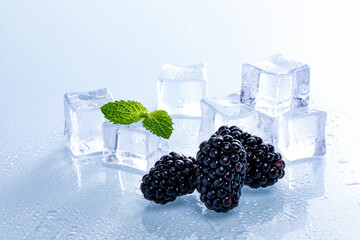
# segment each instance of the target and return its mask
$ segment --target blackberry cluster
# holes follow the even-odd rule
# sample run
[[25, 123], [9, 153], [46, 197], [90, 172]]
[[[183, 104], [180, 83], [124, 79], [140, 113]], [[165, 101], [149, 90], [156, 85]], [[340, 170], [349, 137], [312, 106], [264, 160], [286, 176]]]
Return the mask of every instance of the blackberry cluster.
[[246, 158], [248, 163], [247, 173], [244, 184], [252, 188], [267, 187], [275, 184], [279, 179], [283, 178], [285, 173], [284, 169], [285, 167], [285, 163], [282, 159], [280, 153], [275, 152], [274, 146], [270, 144], [265, 144], [261, 138], [242, 131], [238, 127], [232, 126], [230, 128], [232, 137], [240, 141], [244, 147], [247, 154]]
[[195, 189], [196, 185], [195, 158], [189, 157], [173, 152], [172, 152], [167, 155], [162, 156], [149, 171], [149, 173], [143, 176], [140, 188], [145, 198], [159, 204], [164, 204], [176, 200], [177, 197], [184, 195], [193, 193]]
[[238, 206], [242, 188], [244, 184], [244, 179], [246, 175], [246, 168], [247, 164], [246, 157], [246, 153], [240, 141], [231, 136], [231, 131], [226, 127], [222, 127], [207, 141], [205, 141], [200, 144], [200, 149], [197, 154], [197, 164], [196, 173], [197, 171], [196, 185], [197, 191], [201, 194], [200, 199], [205, 204], [208, 209], [218, 212], [226, 212], [233, 208]]

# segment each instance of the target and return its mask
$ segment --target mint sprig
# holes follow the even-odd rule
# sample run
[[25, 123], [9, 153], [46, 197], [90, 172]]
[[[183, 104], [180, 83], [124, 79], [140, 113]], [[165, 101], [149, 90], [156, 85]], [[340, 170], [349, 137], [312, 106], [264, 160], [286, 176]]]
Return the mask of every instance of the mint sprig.
[[143, 120], [143, 126], [148, 130], [154, 134], [165, 139], [169, 139], [172, 133], [173, 129], [173, 123], [171, 118], [166, 111], [162, 110], [158, 110], [148, 113], [148, 110], [138, 102], [132, 101], [126, 101], [122, 100], [120, 101], [110, 102], [102, 106], [101, 110], [104, 115], [104, 117], [114, 124], [123, 124], [128, 125]]

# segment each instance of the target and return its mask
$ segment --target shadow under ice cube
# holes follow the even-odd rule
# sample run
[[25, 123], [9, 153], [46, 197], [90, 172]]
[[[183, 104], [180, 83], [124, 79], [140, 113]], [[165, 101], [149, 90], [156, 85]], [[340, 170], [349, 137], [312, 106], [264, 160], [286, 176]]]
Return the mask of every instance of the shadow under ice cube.
[[267, 114], [267, 115], [275, 117], [291, 109], [292, 109], [308, 105], [310, 88], [310, 69], [308, 65], [286, 58], [280, 54], [275, 54], [269, 58], [258, 62], [243, 64], [242, 71], [242, 79], [241, 102], [250, 106], [252, 106], [258, 110]]
[[144, 128], [141, 122], [134, 123], [129, 125], [114, 124], [106, 121], [103, 124], [103, 135], [104, 141], [103, 160], [105, 164], [116, 166], [124, 166], [133, 168], [145, 172], [149, 170], [161, 156], [168, 153], [168, 144], [167, 140], [153, 134]]
[[158, 81], [158, 109], [165, 110], [171, 115], [181, 115], [196, 116], [200, 117], [201, 113], [200, 103], [201, 99], [205, 98], [206, 94], [207, 71], [205, 63], [202, 63], [197, 65], [183, 67], [169, 64], [165, 64], [162, 68]]
[[104, 120], [104, 117], [100, 109], [103, 105], [114, 100], [110, 92], [107, 88], [86, 92], [65, 93], [64, 98], [65, 124], [64, 136], [66, 136], [72, 152], [75, 156], [93, 153], [102, 151], [103, 145], [101, 125]]
[[280, 116], [279, 123], [279, 142], [278, 147], [286, 159], [290, 161], [303, 158], [308, 158], [314, 156], [320, 156], [326, 154], [326, 149], [325, 132], [327, 113], [323, 111], [311, 109], [304, 107], [303, 108], [295, 109]]

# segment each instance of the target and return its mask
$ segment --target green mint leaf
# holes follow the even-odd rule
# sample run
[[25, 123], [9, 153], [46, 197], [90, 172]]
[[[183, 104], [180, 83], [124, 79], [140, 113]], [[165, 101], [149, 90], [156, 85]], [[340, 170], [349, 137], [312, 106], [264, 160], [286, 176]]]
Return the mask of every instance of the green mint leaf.
[[158, 110], [151, 112], [148, 116], [148, 117], [143, 120], [143, 125], [146, 129], [155, 134], [166, 139], [169, 139], [172, 133], [173, 129], [172, 125], [173, 125], [172, 119], [171, 118], [167, 113], [166, 111], [162, 110]]
[[148, 110], [138, 102], [132, 101], [126, 101], [122, 100], [120, 101], [110, 102], [106, 104], [101, 107], [101, 110], [105, 117], [107, 119], [115, 124], [129, 124], [140, 121], [141, 120], [147, 117], [148, 113]]

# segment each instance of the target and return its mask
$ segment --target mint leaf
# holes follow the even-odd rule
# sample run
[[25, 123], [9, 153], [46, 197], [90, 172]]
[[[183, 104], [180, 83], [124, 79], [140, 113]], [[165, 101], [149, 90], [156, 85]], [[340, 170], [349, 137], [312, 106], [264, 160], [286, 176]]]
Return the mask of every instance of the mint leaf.
[[120, 101], [110, 102], [106, 104], [101, 107], [101, 110], [105, 117], [107, 119], [115, 124], [129, 124], [140, 121], [141, 120], [147, 117], [148, 113], [148, 110], [138, 102], [132, 101], [126, 101], [122, 100]]
[[158, 110], [151, 112], [143, 121], [143, 125], [146, 129], [155, 134], [166, 139], [169, 139], [172, 133], [173, 129], [172, 125], [173, 125], [172, 119], [171, 118], [167, 113], [166, 111], [162, 110]]
[[122, 100], [120, 101], [110, 102], [102, 106], [101, 110], [104, 115], [104, 117], [114, 124], [129, 124], [143, 120], [143, 125], [146, 129], [160, 137], [167, 139], [169, 139], [172, 133], [173, 129], [173, 123], [171, 118], [166, 111], [162, 110], [158, 110], [154, 111], [149, 114], [147, 109], [138, 102], [132, 101], [126, 101]]

